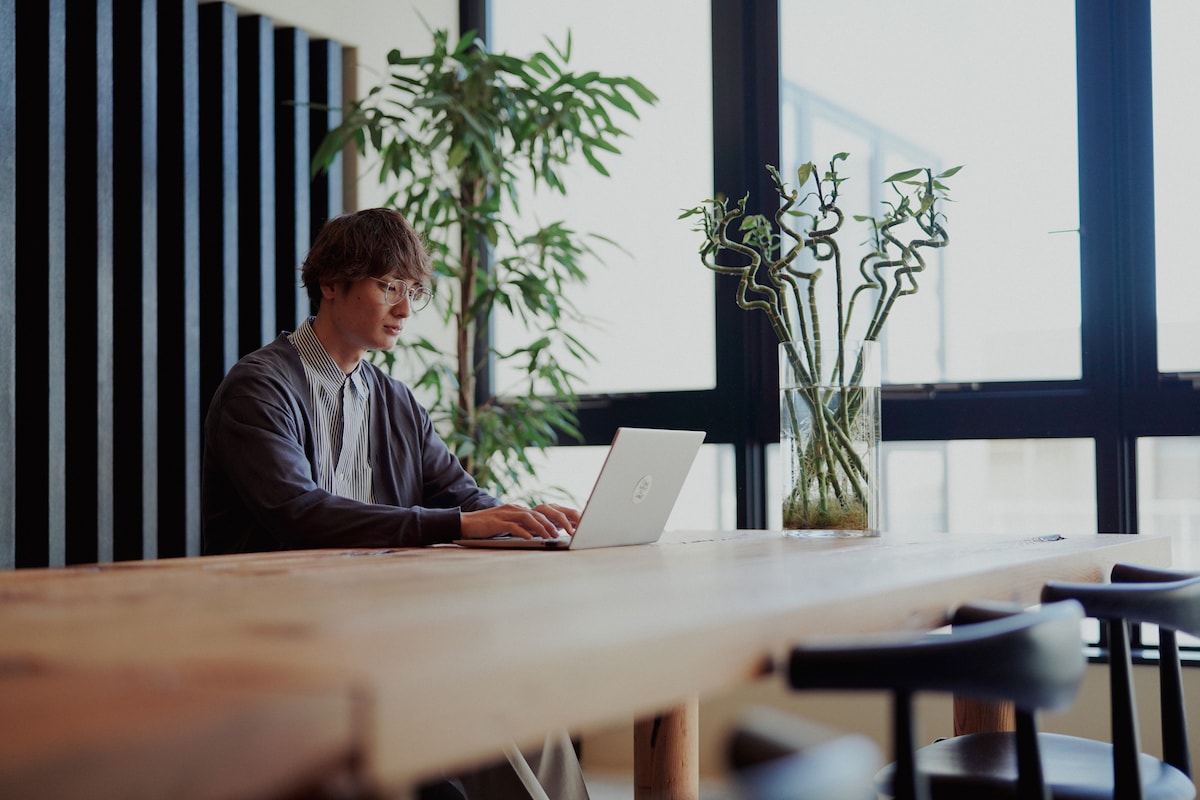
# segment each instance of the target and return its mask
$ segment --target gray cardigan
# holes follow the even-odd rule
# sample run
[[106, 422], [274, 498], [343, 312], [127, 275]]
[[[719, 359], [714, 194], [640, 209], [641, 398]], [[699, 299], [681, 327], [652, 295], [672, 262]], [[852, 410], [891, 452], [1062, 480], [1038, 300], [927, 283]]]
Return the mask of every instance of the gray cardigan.
[[460, 512], [495, 506], [501, 502], [479, 488], [434, 430], [427, 413], [406, 386], [365, 361], [363, 367], [370, 394], [370, 462], [375, 505], [336, 496], [319, 487], [315, 468], [314, 411], [302, 363], [293, 345], [283, 333], [275, 341], [241, 359], [227, 374], [214, 396], [206, 418], [202, 478], [202, 530], [204, 554], [329, 547], [382, 547], [426, 545], [452, 541], [460, 535]]

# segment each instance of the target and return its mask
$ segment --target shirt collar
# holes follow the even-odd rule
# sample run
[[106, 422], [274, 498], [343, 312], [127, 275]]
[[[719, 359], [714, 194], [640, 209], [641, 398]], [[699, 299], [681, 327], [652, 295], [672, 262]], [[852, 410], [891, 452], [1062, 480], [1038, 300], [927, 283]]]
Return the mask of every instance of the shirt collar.
[[365, 391], [366, 387], [361, 361], [349, 375], [343, 372], [323, 347], [315, 333], [311, 317], [304, 321], [290, 337], [302, 361], [323, 386], [328, 390], [338, 392], [348, 378], [359, 391]]

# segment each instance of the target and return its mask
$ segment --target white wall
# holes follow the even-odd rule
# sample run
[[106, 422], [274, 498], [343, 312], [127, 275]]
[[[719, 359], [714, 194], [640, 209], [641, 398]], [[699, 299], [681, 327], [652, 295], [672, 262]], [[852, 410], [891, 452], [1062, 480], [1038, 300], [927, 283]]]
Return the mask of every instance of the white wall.
[[402, 51], [425, 52], [430, 39], [422, 19], [433, 29], [446, 28], [457, 34], [458, 26], [458, 3], [454, 0], [415, 0], [408, 2], [393, 0], [340, 0], [334, 3], [327, 0], [238, 0], [232, 4], [241, 12], [261, 14], [270, 17], [279, 25], [300, 27], [317, 37], [331, 38], [358, 50], [359, 78], [361, 85], [369, 86], [386, 73], [388, 51], [399, 47]]
[[[414, 0], [410, 2], [387, 0], [239, 0], [233, 4], [241, 13], [269, 16], [278, 26], [292, 26], [304, 29], [314, 38], [330, 38], [348, 48], [345, 54], [346, 102], [382, 81], [387, 72], [387, 54], [397, 48], [407, 54], [419, 55], [429, 52], [431, 39], [429, 31], [444, 28], [451, 32], [452, 39], [459, 32], [458, 3], [454, 0]], [[386, 194], [378, 183], [374, 165], [360, 162], [356, 165], [358, 203], [347, 203], [351, 207], [367, 207], [381, 204]]]

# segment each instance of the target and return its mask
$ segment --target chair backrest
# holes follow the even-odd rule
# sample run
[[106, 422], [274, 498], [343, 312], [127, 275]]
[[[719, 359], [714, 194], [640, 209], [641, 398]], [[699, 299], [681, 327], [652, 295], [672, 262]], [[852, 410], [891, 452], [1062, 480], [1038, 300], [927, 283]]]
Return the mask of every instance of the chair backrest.
[[1163, 760], [1190, 777], [1191, 771], [1177, 632], [1200, 635], [1200, 573], [1118, 564], [1112, 570], [1110, 584], [1051, 582], [1042, 591], [1043, 603], [1072, 599], [1081, 603], [1087, 615], [1105, 622], [1108, 628], [1112, 738], [1114, 761], [1114, 786], [1118, 797], [1141, 797], [1141, 779], [1138, 763], [1141, 749], [1133, 684], [1129, 629], [1130, 623], [1151, 623], [1160, 626], [1160, 703], [1162, 710]]
[[[915, 640], [861, 642], [849, 645], [801, 645], [792, 650], [788, 667], [789, 683], [796, 689], [887, 690], [892, 692], [895, 759], [894, 795], [898, 800], [927, 797], [927, 788], [915, 768], [915, 746], [912, 715], [912, 696], [918, 692], [960, 693], [981, 699], [1013, 702], [1021, 716], [1022, 737], [1027, 743], [1037, 736], [1033, 714], [1039, 709], [1062, 709], [1073, 703], [1086, 666], [1078, 631], [1084, 613], [1078, 602], [1064, 601], [1025, 611], [983, 614], [979, 623], [955, 625], [949, 633], [929, 634]], [[1019, 763], [1019, 773], [1034, 772], [1032, 784], [1041, 785], [1041, 772], [1035, 745], [1027, 763]], [[963, 614], [958, 621], [964, 621], [972, 615]]]

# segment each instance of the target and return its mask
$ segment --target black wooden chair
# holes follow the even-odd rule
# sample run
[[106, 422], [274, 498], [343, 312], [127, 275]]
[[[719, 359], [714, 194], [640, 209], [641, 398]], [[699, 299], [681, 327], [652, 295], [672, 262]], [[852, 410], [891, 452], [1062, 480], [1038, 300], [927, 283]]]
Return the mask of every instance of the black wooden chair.
[[[1110, 584], [1050, 582], [1042, 592], [1043, 603], [1072, 599], [1081, 603], [1087, 615], [1106, 623], [1109, 635], [1109, 662], [1111, 706], [1111, 743], [1044, 732], [1037, 737], [1046, 783], [1054, 800], [1113, 798], [1120, 800], [1189, 800], [1196, 796], [1189, 763], [1187, 730], [1176, 631], [1200, 635], [1200, 574], [1118, 565], [1112, 571]], [[1013, 797], [1018, 756], [1011, 734], [987, 733], [955, 737], [931, 744], [917, 752], [921, 771], [930, 776], [933, 799], [941, 800]], [[1129, 625], [1140, 621], [1160, 626], [1160, 686], [1164, 750], [1163, 761], [1141, 752], [1132, 676]]]
[[885, 690], [891, 693], [895, 764], [888, 774], [888, 787], [899, 800], [928, 799], [928, 779], [917, 767], [914, 738], [913, 699], [917, 692], [962, 693], [982, 700], [1011, 701], [1017, 709], [1016, 745], [1019, 755], [1019, 796], [1025, 799], [1045, 797], [1037, 745], [1036, 710], [1061, 709], [1071, 705], [1077, 693], [1086, 662], [1078, 637], [1083, 614], [1079, 602], [1064, 601], [1029, 610], [968, 606], [955, 613], [951, 632], [930, 634], [915, 641], [889, 641], [838, 646], [798, 646], [791, 651], [787, 679], [795, 689]]

